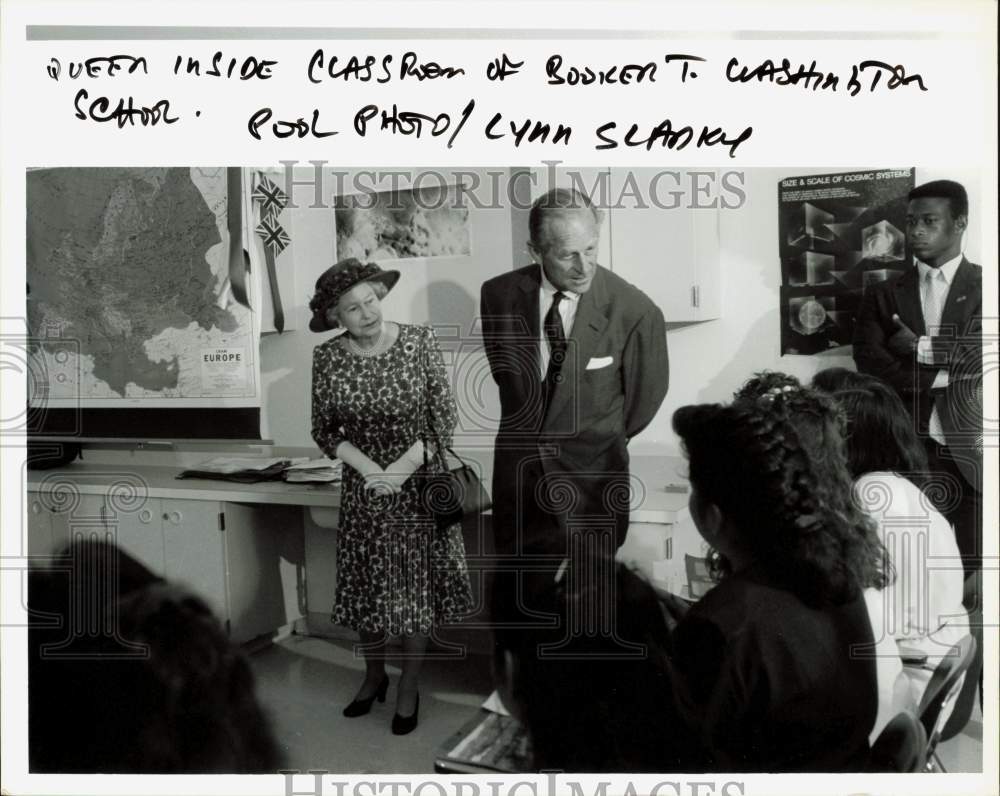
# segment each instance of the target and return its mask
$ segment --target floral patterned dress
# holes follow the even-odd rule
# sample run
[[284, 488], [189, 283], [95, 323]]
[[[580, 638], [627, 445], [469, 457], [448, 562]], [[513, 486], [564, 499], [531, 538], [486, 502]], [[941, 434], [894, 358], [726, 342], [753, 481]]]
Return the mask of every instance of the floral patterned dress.
[[[421, 505], [416, 478], [410, 477], [399, 494], [387, 496], [366, 492], [362, 476], [350, 466], [344, 466], [337, 551], [337, 579], [332, 621], [363, 632], [395, 634], [430, 633], [432, 626], [458, 617], [470, 611], [472, 600], [460, 523], [440, 532]], [[401, 324], [398, 339], [386, 352], [368, 358], [346, 351], [336, 338], [314, 348], [312, 384], [312, 435], [319, 447], [332, 458], [339, 443], [347, 439], [382, 468], [396, 461], [432, 425], [434, 437], [449, 446], [456, 421], [456, 410], [438, 341], [430, 328]], [[432, 459], [427, 468], [440, 471], [441, 467]]]

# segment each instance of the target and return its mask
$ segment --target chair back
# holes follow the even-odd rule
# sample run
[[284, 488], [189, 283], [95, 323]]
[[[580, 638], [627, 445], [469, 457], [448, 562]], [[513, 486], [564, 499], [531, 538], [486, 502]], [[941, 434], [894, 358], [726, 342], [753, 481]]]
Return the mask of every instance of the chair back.
[[689, 597], [694, 600], [699, 599], [716, 585], [710, 574], [706, 559], [685, 554], [685, 567], [688, 583]]
[[971, 635], [967, 635], [949, 649], [935, 669], [926, 687], [918, 709], [918, 715], [927, 737], [927, 756], [933, 755], [940, 737], [946, 713], [945, 709], [957, 696], [961, 688], [964, 676], [974, 659], [977, 646], [975, 638]]
[[927, 736], [923, 726], [916, 716], [907, 710], [894, 716], [884, 728], [871, 747], [868, 770], [872, 772], [913, 773], [923, 771], [926, 765], [927, 747]]

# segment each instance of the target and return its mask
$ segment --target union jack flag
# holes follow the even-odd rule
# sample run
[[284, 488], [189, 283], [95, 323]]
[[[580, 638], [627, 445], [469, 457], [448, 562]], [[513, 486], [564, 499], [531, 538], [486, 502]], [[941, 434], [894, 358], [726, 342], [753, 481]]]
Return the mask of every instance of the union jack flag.
[[290, 245], [290, 239], [288, 235], [275, 218], [269, 217], [264, 217], [255, 229], [255, 233], [262, 239], [264, 246], [270, 249], [272, 256], [277, 257], [278, 254]]
[[253, 190], [251, 195], [253, 200], [260, 203], [260, 217], [264, 219], [277, 216], [287, 203], [287, 196], [276, 184], [263, 174], [259, 174], [259, 183]]

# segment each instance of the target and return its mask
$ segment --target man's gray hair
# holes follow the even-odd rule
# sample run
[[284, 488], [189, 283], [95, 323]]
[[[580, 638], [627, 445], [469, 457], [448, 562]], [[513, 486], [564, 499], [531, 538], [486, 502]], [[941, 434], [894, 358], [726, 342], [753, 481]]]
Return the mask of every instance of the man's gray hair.
[[589, 209], [592, 213], [595, 221], [599, 226], [603, 215], [600, 209], [596, 207], [587, 195], [574, 189], [557, 187], [550, 190], [537, 199], [532, 205], [529, 216], [529, 233], [532, 244], [539, 248], [543, 248], [544, 241], [542, 233], [546, 220], [558, 216], [566, 215], [580, 209]]

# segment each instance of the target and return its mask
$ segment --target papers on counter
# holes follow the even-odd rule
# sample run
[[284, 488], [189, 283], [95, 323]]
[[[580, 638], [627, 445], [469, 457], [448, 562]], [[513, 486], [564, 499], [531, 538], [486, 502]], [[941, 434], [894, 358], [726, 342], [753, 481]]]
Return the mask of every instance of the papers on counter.
[[336, 483], [342, 481], [342, 471], [343, 463], [339, 460], [332, 460], [325, 457], [292, 465], [285, 470], [284, 478], [286, 482], [301, 483]]
[[216, 457], [200, 463], [191, 469], [201, 472], [209, 472], [221, 474], [229, 474], [247, 472], [257, 472], [267, 470], [278, 465], [287, 464], [291, 461], [287, 458]]

